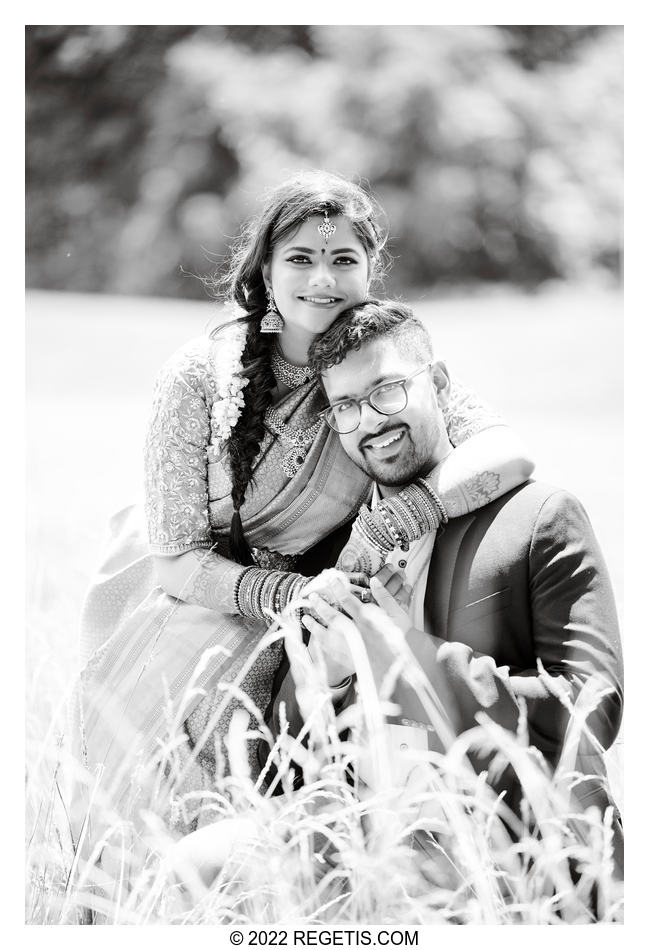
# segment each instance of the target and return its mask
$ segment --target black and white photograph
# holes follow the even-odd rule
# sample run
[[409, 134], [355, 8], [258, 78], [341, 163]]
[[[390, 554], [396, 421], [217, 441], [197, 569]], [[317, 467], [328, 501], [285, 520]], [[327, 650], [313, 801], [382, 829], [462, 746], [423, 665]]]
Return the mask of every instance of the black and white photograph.
[[27, 925], [218, 925], [226, 945], [307, 946], [305, 934], [354, 934], [353, 943], [423, 946], [430, 926], [624, 924], [623, 203], [624, 25], [343, 25], [25, 25], [25, 323], [26, 355], [25, 916]]

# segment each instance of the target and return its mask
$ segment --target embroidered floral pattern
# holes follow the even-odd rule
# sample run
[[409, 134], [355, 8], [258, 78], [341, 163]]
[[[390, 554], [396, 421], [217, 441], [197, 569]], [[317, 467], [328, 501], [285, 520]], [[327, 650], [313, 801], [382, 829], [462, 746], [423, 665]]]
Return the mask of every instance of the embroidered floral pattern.
[[221, 452], [231, 428], [238, 418], [243, 404], [242, 391], [246, 382], [239, 376], [246, 326], [239, 324], [224, 329], [216, 338], [200, 337], [188, 342], [164, 365], [156, 381], [153, 403], [145, 444], [145, 506], [151, 550], [159, 554], [178, 554], [190, 549], [210, 547], [213, 542], [209, 518], [207, 472], [209, 447]]
[[496, 425], [504, 425], [504, 420], [488, 406], [483, 403], [475, 393], [464, 386], [461, 382], [453, 380], [451, 387], [451, 393], [448, 405], [442, 410], [450, 441], [456, 446], [479, 432]]

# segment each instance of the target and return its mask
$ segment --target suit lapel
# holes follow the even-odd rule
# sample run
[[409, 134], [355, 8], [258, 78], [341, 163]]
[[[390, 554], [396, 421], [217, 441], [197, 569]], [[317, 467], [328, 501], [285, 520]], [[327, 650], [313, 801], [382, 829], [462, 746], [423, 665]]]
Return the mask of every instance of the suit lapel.
[[475, 519], [475, 513], [470, 513], [464, 517], [452, 520], [445, 525], [443, 531], [438, 531], [430, 563], [424, 601], [424, 615], [426, 632], [447, 640], [451, 599], [460, 548], [466, 533]]

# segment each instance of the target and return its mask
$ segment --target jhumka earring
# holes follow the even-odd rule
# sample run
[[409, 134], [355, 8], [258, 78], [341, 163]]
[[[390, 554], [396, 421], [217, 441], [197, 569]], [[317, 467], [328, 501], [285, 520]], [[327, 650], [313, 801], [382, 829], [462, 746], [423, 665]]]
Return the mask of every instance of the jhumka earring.
[[260, 322], [260, 331], [263, 333], [281, 333], [284, 326], [284, 321], [276, 306], [273, 293], [271, 288], [267, 288], [268, 310]]
[[324, 219], [323, 223], [319, 225], [317, 229], [324, 239], [327, 245], [329, 238], [335, 234], [336, 230], [336, 225], [330, 222], [327, 209], [324, 212]]

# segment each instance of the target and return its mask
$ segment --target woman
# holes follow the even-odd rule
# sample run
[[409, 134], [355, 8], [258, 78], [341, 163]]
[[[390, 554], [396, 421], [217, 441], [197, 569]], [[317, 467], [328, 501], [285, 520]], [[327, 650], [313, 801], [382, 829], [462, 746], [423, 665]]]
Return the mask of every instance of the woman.
[[[295, 600], [307, 579], [296, 570], [298, 557], [356, 515], [369, 493], [368, 478], [351, 464], [320, 414], [326, 401], [306, 365], [309, 345], [341, 312], [364, 300], [380, 275], [385, 240], [377, 224], [375, 206], [362, 189], [339, 176], [312, 172], [289, 180], [271, 194], [259, 218], [245, 229], [227, 280], [229, 302], [239, 309], [234, 320], [182, 347], [160, 371], [146, 444], [146, 545], [135, 509], [117, 515], [112, 546], [100, 578], [89, 594], [83, 616], [85, 667], [82, 674], [82, 705], [89, 764], [103, 763], [105, 788], [122, 807], [133, 786], [134, 755], [142, 764], [159, 754], [162, 736], [184, 728], [189, 741], [167, 751], [166, 771], [182, 791], [208, 789], [228, 766], [224, 742], [235, 709], [252, 705], [263, 714], [281, 652], [280, 642], [258, 649], [268, 625], [268, 610], [278, 612]], [[420, 514], [416, 530], [423, 531], [481, 505], [525, 480], [533, 469], [513, 434], [466, 391], [458, 387], [445, 420], [455, 449], [430, 480], [430, 500], [412, 496]], [[372, 572], [381, 564], [371, 543], [364, 552], [346, 552], [345, 569]], [[484, 468], [497, 473], [497, 485], [491, 495], [471, 494], [472, 477]], [[398, 541], [410, 530], [392, 510], [383, 534]], [[255, 741], [247, 743], [252, 776], [259, 774]], [[233, 698], [223, 686], [237, 679], [242, 695]]]

